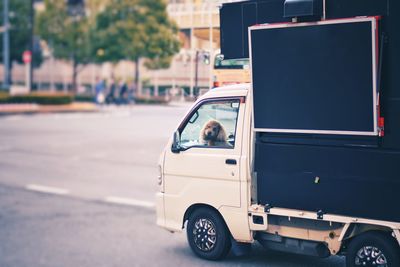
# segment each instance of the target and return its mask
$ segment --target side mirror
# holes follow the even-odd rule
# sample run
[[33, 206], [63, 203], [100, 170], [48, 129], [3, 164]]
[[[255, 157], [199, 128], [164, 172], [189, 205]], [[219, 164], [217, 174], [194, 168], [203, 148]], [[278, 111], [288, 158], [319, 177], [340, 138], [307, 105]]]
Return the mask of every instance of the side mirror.
[[176, 132], [175, 130], [173, 137], [173, 141], [172, 145], [171, 150], [173, 153], [179, 153], [181, 151], [180, 142], [180, 134], [178, 130]]

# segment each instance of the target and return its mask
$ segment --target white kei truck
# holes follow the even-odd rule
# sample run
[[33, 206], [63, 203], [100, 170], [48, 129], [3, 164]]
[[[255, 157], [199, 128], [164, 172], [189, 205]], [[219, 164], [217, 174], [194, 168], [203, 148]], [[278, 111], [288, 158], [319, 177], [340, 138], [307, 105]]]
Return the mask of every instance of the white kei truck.
[[159, 190], [156, 194], [157, 225], [172, 232], [181, 232], [185, 227], [189, 246], [197, 256], [210, 260], [220, 260], [232, 249], [235, 254], [244, 253], [256, 241], [267, 249], [321, 257], [333, 255], [346, 255], [346, 266], [400, 266], [400, 92], [400, 31], [394, 26], [400, 11], [398, 0], [254, 0], [223, 4], [220, 10], [222, 52], [226, 58], [250, 58], [252, 82], [212, 89], [197, 100], [180, 123], [162, 153], [158, 165], [158, 178]]

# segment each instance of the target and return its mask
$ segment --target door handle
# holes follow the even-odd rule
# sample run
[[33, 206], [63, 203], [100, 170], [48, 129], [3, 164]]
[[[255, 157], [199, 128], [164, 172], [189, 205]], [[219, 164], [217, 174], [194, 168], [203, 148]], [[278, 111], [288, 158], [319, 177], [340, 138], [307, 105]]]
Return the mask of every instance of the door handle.
[[238, 162], [234, 159], [226, 159], [225, 163], [229, 165], [236, 165], [237, 163]]

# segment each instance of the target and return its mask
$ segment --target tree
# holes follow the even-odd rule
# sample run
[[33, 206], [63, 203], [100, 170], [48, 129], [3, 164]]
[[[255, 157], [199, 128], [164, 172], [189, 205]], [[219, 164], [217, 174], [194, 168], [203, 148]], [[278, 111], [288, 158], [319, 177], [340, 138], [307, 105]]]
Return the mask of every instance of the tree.
[[[31, 45], [30, 10], [30, 1], [24, 0], [13, 0], [9, 2], [9, 19], [10, 27], [9, 31], [10, 39], [10, 68], [12, 68], [12, 63], [14, 62], [23, 63], [22, 58], [23, 51], [30, 49]], [[34, 67], [40, 66], [42, 59], [42, 54], [39, 43], [37, 38], [34, 38], [33, 55], [33, 59]], [[3, 1], [1, 1], [0, 6], [0, 25], [3, 25]], [[3, 43], [4, 42], [0, 41], [0, 60], [2, 63], [3, 57]]]
[[75, 93], [77, 89], [77, 76], [82, 69], [91, 61], [92, 56], [91, 51], [89, 29], [90, 25], [88, 22], [88, 18], [84, 16], [75, 16], [69, 15], [66, 1], [54, 0], [45, 0], [45, 10], [37, 15], [36, 29], [41, 38], [46, 41], [53, 51], [53, 57], [70, 61], [72, 65], [72, 87]]
[[169, 68], [173, 57], [171, 56], [167, 57], [165, 57], [159, 58], [159, 57], [152, 59], [147, 59], [145, 63], [144, 64], [147, 69], [154, 70], [166, 69]]
[[93, 30], [94, 49], [96, 52], [96, 60], [99, 62], [117, 62], [121, 60], [130, 60], [134, 62], [136, 66], [135, 71], [135, 83], [137, 88], [139, 88], [139, 64], [141, 58], [148, 58], [152, 63], [158, 62], [156, 65], [161, 62], [163, 67], [167, 67], [170, 63], [172, 56], [179, 51], [180, 44], [177, 35], [178, 29], [174, 22], [169, 19], [166, 10], [166, 5], [163, 0], [110, 0], [106, 8], [97, 15], [96, 24]]

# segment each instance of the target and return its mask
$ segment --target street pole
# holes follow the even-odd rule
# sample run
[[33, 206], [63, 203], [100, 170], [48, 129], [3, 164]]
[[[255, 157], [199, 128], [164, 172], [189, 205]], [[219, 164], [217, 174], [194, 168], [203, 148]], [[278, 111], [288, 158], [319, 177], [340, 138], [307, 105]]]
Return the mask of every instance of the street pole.
[[194, 90], [197, 90], [198, 88], [198, 69], [200, 52], [197, 49], [195, 56], [195, 81]]
[[157, 96], [155, 97], [159, 96], [159, 70], [155, 70], [155, 74], [154, 72], [155, 76], [154, 89], [154, 96]]
[[[51, 64], [50, 62], [51, 67], [49, 68], [51, 68], [50, 73], [50, 91], [55, 91], [56, 87], [55, 89], [54, 75], [54, 71], [55, 69], [53, 49], [51, 51], [51, 58], [50, 56]], [[51, 47], [53, 47], [52, 44]]]
[[34, 0], [31, 0], [30, 3], [30, 30], [29, 49], [30, 50], [32, 55], [31, 60], [31, 61], [28, 66], [29, 70], [29, 75], [28, 82], [29, 80], [28, 86], [28, 90], [31, 91], [32, 90], [33, 80], [33, 67], [32, 67], [34, 64], [33, 60], [34, 56], [33, 57], [34, 50], [33, 52], [34, 44]]
[[213, 79], [213, 59], [214, 55], [213, 48], [213, 12], [214, 4], [211, 4], [210, 2], [209, 7], [209, 50], [209, 91], [212, 87]]
[[30, 91], [32, 86], [31, 75], [31, 64], [32, 66], [31, 62], [27, 62], [26, 64], [25, 62], [26, 74], [26, 87], [28, 92]]
[[190, 33], [190, 98], [192, 99], [194, 95], [194, 72], [193, 74], [194, 68], [194, 63], [195, 63], [193, 59], [194, 55], [194, 30], [194, 11], [195, 5], [196, 4], [192, 3], [190, 5], [190, 26], [191, 24]]
[[10, 68], [9, 63], [10, 65], [10, 59], [9, 38], [9, 4], [8, 0], [3, 0], [3, 26], [4, 30], [3, 35], [3, 60], [4, 72], [3, 87], [4, 89], [8, 89], [10, 85], [10, 81], [9, 79], [10, 77], [9, 72]]

